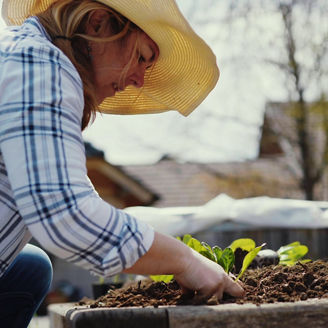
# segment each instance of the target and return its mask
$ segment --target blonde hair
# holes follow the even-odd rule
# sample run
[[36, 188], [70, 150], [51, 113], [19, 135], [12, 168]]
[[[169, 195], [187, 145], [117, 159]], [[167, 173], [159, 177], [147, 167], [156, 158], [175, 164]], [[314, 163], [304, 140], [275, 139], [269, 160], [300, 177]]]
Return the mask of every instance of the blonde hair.
[[[82, 131], [89, 123], [94, 120], [98, 108], [92, 75], [91, 61], [88, 51], [88, 41], [105, 42], [123, 40], [133, 31], [140, 31], [142, 30], [126, 18], [112, 9], [96, 1], [90, 0], [58, 0], [51, 5], [47, 10], [36, 15], [48, 33], [55, 45], [62, 50], [71, 61], [77, 70], [83, 83], [84, 101], [85, 102], [82, 121]], [[109, 14], [109, 19], [108, 23], [112, 32], [112, 36], [105, 38], [91, 37], [85, 33], [85, 27], [88, 22], [90, 17], [90, 13], [98, 9], [106, 10]], [[125, 76], [132, 61], [132, 57], [122, 72], [121, 78]], [[132, 56], [137, 51], [137, 43], [133, 52]]]

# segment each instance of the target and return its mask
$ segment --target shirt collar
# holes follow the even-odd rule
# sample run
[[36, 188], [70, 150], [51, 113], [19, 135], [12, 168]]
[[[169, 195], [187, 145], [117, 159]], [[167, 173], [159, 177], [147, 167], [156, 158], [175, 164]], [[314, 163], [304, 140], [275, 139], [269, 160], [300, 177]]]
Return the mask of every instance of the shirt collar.
[[46, 38], [51, 42], [53, 42], [52, 41], [49, 35], [43, 26], [40, 22], [37, 16], [32, 16], [28, 18], [27, 18], [24, 23], [25, 25], [26, 26], [30, 29], [37, 31], [37, 33]]

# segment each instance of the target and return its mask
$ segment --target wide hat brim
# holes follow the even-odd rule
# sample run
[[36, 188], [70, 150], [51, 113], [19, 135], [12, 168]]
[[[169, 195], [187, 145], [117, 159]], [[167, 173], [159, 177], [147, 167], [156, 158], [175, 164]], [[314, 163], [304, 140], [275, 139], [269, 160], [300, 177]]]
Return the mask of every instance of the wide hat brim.
[[[119, 114], [144, 114], [175, 110], [186, 116], [192, 112], [207, 96], [217, 83], [219, 76], [219, 70], [216, 63], [216, 57], [208, 46], [192, 29], [181, 13], [174, 0], [97, 0], [114, 9], [132, 21], [149, 35], [157, 44], [160, 50], [160, 56], [154, 68], [146, 72], [144, 85], [140, 90], [131, 86], [112, 97], [106, 98], [100, 106], [101, 112]], [[28, 17], [44, 10], [55, 0], [3, 0], [2, 13], [3, 18], [8, 25], [20, 25]]]

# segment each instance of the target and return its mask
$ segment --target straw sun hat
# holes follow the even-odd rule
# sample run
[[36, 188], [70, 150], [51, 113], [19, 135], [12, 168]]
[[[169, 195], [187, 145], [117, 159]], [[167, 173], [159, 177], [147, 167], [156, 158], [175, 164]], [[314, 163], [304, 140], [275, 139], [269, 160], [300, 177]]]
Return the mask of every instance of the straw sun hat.
[[[106, 98], [100, 106], [100, 110], [105, 113], [124, 114], [140, 114], [161, 112], [171, 110], [176, 110], [187, 117], [206, 97], [216, 84], [219, 76], [219, 72], [214, 54], [206, 44], [192, 29], [179, 10], [174, 0], [97, 0], [114, 9], [132, 21], [150, 36], [157, 44], [160, 50], [159, 58], [154, 68], [146, 73], [144, 85], [140, 90], [129, 85], [123, 92], [117, 94], [113, 97]], [[2, 15], [8, 25], [20, 25], [26, 17], [37, 13], [46, 9], [55, 0], [3, 0]]]

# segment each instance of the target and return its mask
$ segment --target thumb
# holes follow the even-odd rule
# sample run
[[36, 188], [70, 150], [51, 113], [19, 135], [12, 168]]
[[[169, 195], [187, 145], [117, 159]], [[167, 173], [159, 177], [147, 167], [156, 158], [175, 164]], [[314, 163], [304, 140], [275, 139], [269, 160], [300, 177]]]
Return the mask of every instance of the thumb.
[[232, 296], [240, 298], [246, 295], [244, 290], [239, 283], [233, 280], [229, 277], [228, 276], [228, 281], [225, 287], [224, 291]]

